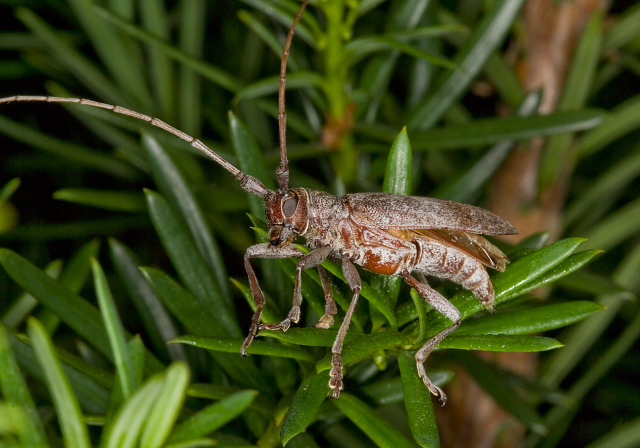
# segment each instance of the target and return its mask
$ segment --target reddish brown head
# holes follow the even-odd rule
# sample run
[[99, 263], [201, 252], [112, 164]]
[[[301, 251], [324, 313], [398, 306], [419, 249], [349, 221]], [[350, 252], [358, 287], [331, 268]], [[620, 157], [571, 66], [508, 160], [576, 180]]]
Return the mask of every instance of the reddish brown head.
[[302, 236], [306, 233], [309, 223], [309, 198], [307, 190], [303, 188], [295, 188], [282, 193], [270, 191], [265, 197], [265, 201], [266, 215], [269, 227], [269, 241], [272, 246], [286, 246], [293, 242], [298, 236]]

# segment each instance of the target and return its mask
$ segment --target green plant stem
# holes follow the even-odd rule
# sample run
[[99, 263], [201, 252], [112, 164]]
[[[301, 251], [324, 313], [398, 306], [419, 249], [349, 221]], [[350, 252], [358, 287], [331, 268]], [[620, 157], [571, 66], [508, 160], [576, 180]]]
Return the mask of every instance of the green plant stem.
[[346, 25], [344, 21], [345, 6], [343, 1], [333, 1], [322, 4], [327, 20], [324, 52], [325, 78], [324, 88], [328, 104], [325, 118], [330, 121], [325, 126], [325, 130], [338, 133], [339, 148], [335, 148], [338, 152], [333, 158], [333, 166], [337, 176], [347, 185], [351, 184], [354, 178], [357, 155], [355, 152], [353, 134], [348, 130], [341, 132], [344, 121], [349, 120], [348, 113], [349, 101], [345, 89], [350, 65], [345, 62], [345, 55], [344, 42], [346, 34], [350, 34], [350, 30], [345, 29]]

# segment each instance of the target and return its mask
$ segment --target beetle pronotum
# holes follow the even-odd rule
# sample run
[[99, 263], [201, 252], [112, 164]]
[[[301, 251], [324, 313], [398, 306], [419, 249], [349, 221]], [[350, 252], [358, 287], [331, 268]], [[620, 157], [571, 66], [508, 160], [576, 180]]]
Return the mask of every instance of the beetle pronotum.
[[[338, 398], [343, 386], [343, 365], [341, 355], [344, 339], [359, 296], [361, 284], [356, 265], [374, 273], [401, 277], [431, 306], [453, 323], [421, 347], [415, 356], [419, 376], [432, 393], [444, 404], [446, 397], [443, 391], [432, 383], [425, 372], [424, 363], [428, 356], [440, 342], [460, 325], [462, 315], [447, 299], [429, 285], [423, 276], [428, 275], [450, 280], [471, 291], [487, 309], [493, 309], [494, 291], [485, 267], [503, 271], [508, 260], [502, 252], [478, 234], [499, 235], [518, 233], [513, 226], [493, 213], [477, 207], [438, 199], [378, 193], [360, 193], [337, 197], [325, 192], [303, 188], [290, 188], [286, 139], [285, 87], [288, 55], [295, 29], [308, 2], [304, 0], [296, 15], [283, 48], [278, 92], [280, 159], [276, 172], [278, 191], [270, 191], [257, 179], [240, 171], [199, 140], [155, 118], [120, 107], [85, 99], [42, 96], [16, 96], [0, 99], [0, 103], [38, 101], [42, 102], [73, 103], [106, 109], [148, 122], [188, 142], [236, 177], [242, 189], [264, 199], [269, 230], [269, 242], [250, 246], [245, 253], [244, 262], [256, 307], [248, 334], [242, 345], [241, 352], [243, 356], [260, 330], [286, 330], [300, 319], [302, 270], [313, 267], [318, 268], [326, 300], [325, 313], [314, 326], [325, 329], [331, 326], [337, 311], [327, 274], [321, 263], [328, 259], [340, 263], [346, 280], [352, 292], [352, 298], [331, 350], [332, 356], [329, 384], [333, 398]], [[292, 309], [281, 323], [260, 323], [265, 299], [250, 261], [254, 258], [285, 258], [302, 257], [297, 261]], [[291, 244], [299, 237], [304, 237], [311, 251], [307, 255]], [[413, 277], [412, 272], [418, 273], [420, 280]]]

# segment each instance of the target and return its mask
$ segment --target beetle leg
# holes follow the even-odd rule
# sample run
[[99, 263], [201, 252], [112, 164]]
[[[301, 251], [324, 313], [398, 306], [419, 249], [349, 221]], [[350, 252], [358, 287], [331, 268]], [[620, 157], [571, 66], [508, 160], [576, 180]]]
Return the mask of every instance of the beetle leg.
[[332, 367], [330, 374], [329, 386], [332, 391], [332, 398], [337, 399], [343, 387], [343, 365], [341, 355], [344, 340], [354, 311], [359, 297], [361, 286], [361, 282], [360, 277], [355, 266], [347, 256], [343, 254], [342, 259], [342, 268], [344, 276], [353, 293], [352, 299], [343, 321], [340, 327], [332, 348]]
[[264, 258], [277, 259], [288, 258], [303, 255], [297, 248], [291, 246], [283, 247], [274, 247], [267, 243], [253, 245], [248, 248], [244, 257], [244, 263], [248, 278], [250, 289], [256, 305], [256, 310], [252, 318], [249, 332], [242, 345], [241, 350], [242, 356], [247, 356], [247, 349], [250, 345], [260, 329], [260, 319], [265, 302], [264, 295], [259, 285], [257, 277], [250, 262], [251, 258]]
[[457, 308], [439, 293], [427, 284], [419, 282], [406, 271], [400, 273], [405, 281], [418, 292], [418, 293], [430, 306], [453, 322], [453, 324], [432, 338], [417, 351], [415, 357], [418, 373], [420, 377], [433, 395], [437, 397], [443, 406], [446, 402], [446, 394], [438, 387], [433, 384], [426, 374], [424, 363], [429, 355], [441, 341], [458, 327], [461, 322], [461, 315]]
[[337, 308], [332, 296], [332, 290], [331, 283], [326, 271], [327, 270], [320, 265], [318, 265], [318, 269], [323, 289], [325, 300], [325, 313], [313, 327], [327, 329], [333, 324], [334, 320], [333, 315], [337, 314]]
[[297, 262], [296, 269], [292, 308], [288, 314], [286, 319], [279, 323], [264, 323], [259, 325], [259, 329], [276, 330], [281, 330], [286, 331], [290, 326], [292, 322], [297, 323], [300, 317], [300, 309], [302, 301], [301, 285], [302, 283], [302, 271], [308, 268], [318, 266], [329, 256], [331, 249], [329, 246], [315, 249], [305, 255]]

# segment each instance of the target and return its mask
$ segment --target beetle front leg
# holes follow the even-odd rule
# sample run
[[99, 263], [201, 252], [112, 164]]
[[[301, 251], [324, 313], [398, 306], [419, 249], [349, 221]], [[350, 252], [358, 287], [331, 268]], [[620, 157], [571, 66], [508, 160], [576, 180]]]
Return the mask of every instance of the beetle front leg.
[[242, 345], [241, 350], [242, 356], [247, 356], [247, 350], [260, 329], [260, 319], [265, 302], [264, 295], [259, 285], [257, 277], [253, 268], [250, 263], [250, 259], [255, 258], [262, 258], [277, 259], [288, 258], [303, 255], [297, 248], [289, 246], [285, 247], [275, 247], [267, 243], [257, 244], [248, 248], [244, 257], [244, 263], [248, 278], [250, 289], [256, 305], [256, 310], [252, 318], [249, 332]]
[[259, 325], [259, 329], [276, 330], [282, 330], [286, 331], [290, 326], [292, 322], [296, 324], [299, 320], [301, 311], [302, 295], [301, 289], [302, 281], [302, 271], [305, 269], [318, 266], [328, 257], [331, 251], [331, 247], [321, 247], [311, 251], [299, 260], [296, 265], [295, 281], [292, 307], [286, 319], [279, 323], [266, 323]]
[[332, 398], [335, 399], [339, 398], [340, 392], [343, 388], [343, 364], [341, 356], [344, 340], [346, 336], [349, 325], [358, 300], [361, 288], [361, 282], [360, 277], [355, 266], [347, 256], [343, 254], [342, 259], [342, 271], [349, 286], [353, 293], [352, 299], [343, 321], [340, 327], [332, 348], [332, 367], [330, 374], [329, 386], [332, 391]]
[[429, 355], [442, 340], [443, 340], [461, 324], [461, 315], [455, 306], [435, 290], [425, 283], [421, 283], [411, 276], [409, 272], [406, 271], [400, 274], [408, 284], [415, 289], [418, 293], [430, 306], [453, 322], [453, 324], [432, 338], [417, 351], [415, 357], [418, 373], [420, 377], [428, 388], [430, 392], [438, 398], [443, 406], [446, 402], [447, 398], [445, 393], [438, 387], [433, 384], [426, 374], [424, 363]]

